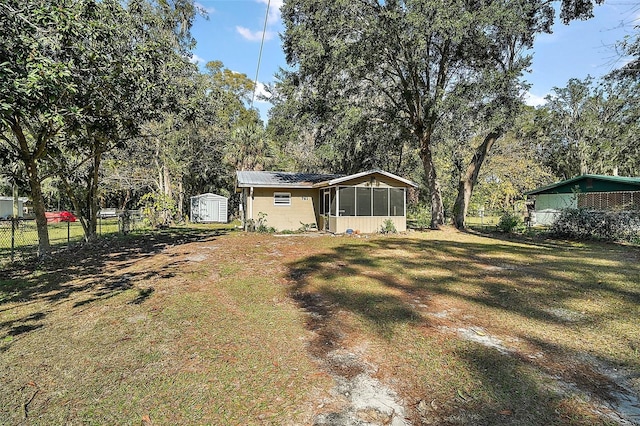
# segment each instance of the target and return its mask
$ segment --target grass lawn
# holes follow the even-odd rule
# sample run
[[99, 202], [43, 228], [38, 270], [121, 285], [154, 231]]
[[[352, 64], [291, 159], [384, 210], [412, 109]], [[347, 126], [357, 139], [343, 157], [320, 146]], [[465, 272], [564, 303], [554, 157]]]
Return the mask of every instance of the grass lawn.
[[[21, 220], [13, 233], [14, 257], [19, 258], [25, 258], [36, 255], [38, 242], [37, 231], [35, 220]], [[74, 222], [48, 223], [48, 229], [50, 242], [52, 246], [62, 247], [70, 243], [72, 244], [83, 241], [84, 237], [84, 232], [80, 221]], [[12, 226], [10, 221], [0, 221], [0, 264], [9, 262], [11, 257]], [[100, 236], [115, 234], [119, 232], [118, 218], [111, 218], [109, 219], [98, 219], [97, 234]]]
[[391, 390], [404, 408], [405, 424], [457, 424], [566, 425], [624, 424], [619, 414], [639, 422], [638, 411], [619, 409], [620, 395], [627, 395], [632, 407], [640, 390], [640, 250], [626, 246], [537, 241], [511, 241], [448, 230], [384, 237], [279, 236], [241, 233], [222, 227], [200, 226], [125, 237], [105, 238], [45, 265], [16, 264], [0, 271], [0, 424], [141, 424], [306, 424], [350, 412], [362, 421], [383, 425], [388, 421], [354, 405], [353, 397], [339, 388], [365, 375]]

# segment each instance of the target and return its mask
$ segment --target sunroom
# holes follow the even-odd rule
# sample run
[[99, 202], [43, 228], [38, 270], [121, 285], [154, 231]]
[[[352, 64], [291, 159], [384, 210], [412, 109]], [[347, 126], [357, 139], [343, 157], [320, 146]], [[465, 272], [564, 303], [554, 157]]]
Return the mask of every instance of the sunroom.
[[390, 221], [398, 232], [406, 232], [406, 218], [407, 188], [417, 186], [412, 182], [387, 172], [376, 170], [338, 178], [324, 182], [320, 189], [319, 224], [321, 229], [334, 233], [372, 233], [380, 231], [385, 222]]

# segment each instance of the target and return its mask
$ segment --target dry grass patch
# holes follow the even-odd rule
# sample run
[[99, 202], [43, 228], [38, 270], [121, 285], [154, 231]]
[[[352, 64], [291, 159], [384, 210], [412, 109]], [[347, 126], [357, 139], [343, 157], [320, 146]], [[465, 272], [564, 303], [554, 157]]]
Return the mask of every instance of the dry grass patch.
[[[5, 268], [0, 282], [0, 375], [0, 423], [62, 424], [67, 423], [132, 424], [148, 417], [156, 424], [308, 424], [353, 419], [383, 424], [399, 413], [411, 424], [459, 424], [562, 425], [624, 424], [620, 404], [620, 395], [637, 395], [640, 388], [640, 333], [636, 323], [640, 313], [640, 252], [624, 246], [537, 241], [508, 241], [450, 230], [383, 237], [321, 237], [257, 235], [201, 227], [194, 229], [172, 230], [143, 237], [107, 240], [39, 268]], [[364, 406], [350, 394], [359, 382], [385, 400], [396, 398], [405, 408], [389, 414]]]
[[[624, 422], [615, 411], [619, 409], [616, 392], [628, 392], [634, 381], [615, 381], [611, 371], [624, 371], [629, 379], [640, 376], [640, 362], [637, 348], [640, 341], [637, 319], [640, 313], [640, 272], [637, 249], [610, 245], [588, 245], [565, 243], [506, 241], [448, 230], [397, 237], [343, 240], [327, 251], [293, 263], [291, 267], [296, 284], [293, 294], [314, 294], [340, 314], [340, 324], [336, 324], [337, 316], [325, 315], [333, 329], [350, 330], [339, 339], [342, 346], [364, 341], [371, 345], [365, 355], [367, 361], [380, 367], [376, 375], [397, 388], [411, 410], [410, 417], [415, 424], [584, 424]], [[626, 412], [627, 421], [637, 421], [640, 411]]]
[[329, 385], [327, 376], [318, 373], [303, 344], [307, 334], [298, 308], [286, 298], [286, 290], [279, 284], [279, 269], [264, 266], [270, 245], [259, 238], [203, 229], [195, 231], [171, 231], [153, 236], [151, 240], [111, 241], [111, 250], [124, 244], [122, 255], [108, 256], [100, 247], [88, 248], [80, 254], [70, 254], [59, 266], [47, 265], [41, 272], [13, 271], [10, 278], [0, 284], [3, 299], [0, 303], [0, 362], [4, 367], [0, 375], [3, 391], [0, 395], [0, 423], [62, 424], [73, 423], [106, 424], [137, 424], [147, 416], [156, 424], [299, 424], [309, 422], [313, 414], [310, 396]]

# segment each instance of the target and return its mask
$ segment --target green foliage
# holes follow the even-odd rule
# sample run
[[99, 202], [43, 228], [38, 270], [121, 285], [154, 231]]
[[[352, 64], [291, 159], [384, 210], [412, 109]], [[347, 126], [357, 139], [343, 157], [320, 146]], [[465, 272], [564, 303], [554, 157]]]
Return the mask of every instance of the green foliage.
[[385, 234], [393, 234], [397, 233], [397, 230], [394, 223], [391, 219], [386, 219], [381, 226], [380, 233]]
[[560, 214], [551, 227], [550, 234], [556, 237], [580, 240], [621, 241], [625, 242], [640, 243], [640, 212], [636, 211], [598, 211], [583, 209], [563, 209]]
[[257, 222], [255, 226], [255, 231], [259, 233], [273, 233], [276, 231], [274, 227], [269, 227], [267, 224], [267, 219], [268, 214], [263, 212], [259, 212]]
[[428, 207], [421, 203], [419, 204], [409, 204], [407, 214], [407, 222], [408, 226], [410, 223], [418, 229], [425, 229], [429, 227], [431, 220], [431, 213]]
[[522, 226], [522, 219], [517, 215], [509, 211], [505, 211], [501, 216], [499, 221], [497, 227], [501, 232], [510, 233], [514, 232], [517, 228]]
[[637, 140], [637, 135], [640, 130], [640, 81], [631, 79], [619, 81], [611, 79], [598, 82], [589, 77], [583, 80], [570, 79], [565, 88], [554, 88], [545, 105], [539, 109], [535, 127], [531, 128], [530, 138], [535, 140], [539, 148], [539, 157], [545, 166], [553, 170], [556, 175], [564, 179], [587, 173], [628, 175], [633, 176], [640, 173], [640, 150]]
[[144, 218], [148, 221], [150, 225], [157, 228], [168, 226], [172, 223], [178, 211], [175, 201], [169, 196], [165, 194], [148, 193], [140, 198], [140, 205]]
[[306, 223], [300, 222], [301, 226], [299, 229], [300, 232], [307, 232], [313, 229], [316, 229], [316, 223]]

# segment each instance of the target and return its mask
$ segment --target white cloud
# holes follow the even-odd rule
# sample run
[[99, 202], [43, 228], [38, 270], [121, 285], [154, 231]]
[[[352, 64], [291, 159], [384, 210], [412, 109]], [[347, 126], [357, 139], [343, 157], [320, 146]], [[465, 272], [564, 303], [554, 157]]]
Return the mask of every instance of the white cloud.
[[207, 62], [202, 58], [195, 54], [192, 54], [191, 59], [190, 57], [189, 61], [194, 64], [199, 64]]
[[[270, 1], [268, 17], [267, 21], [269, 25], [274, 25], [280, 22], [281, 18], [281, 14], [280, 10], [283, 4], [283, 0], [272, 0]], [[256, 0], [260, 3], [267, 5], [269, 2], [269, 0]]]
[[266, 103], [269, 101], [261, 99], [261, 97], [267, 98], [267, 99], [271, 97], [271, 93], [267, 92], [264, 84], [260, 82], [258, 82], [256, 86], [256, 88], [254, 92], [255, 98], [255, 102]]
[[535, 107], [543, 105], [547, 102], [544, 96], [538, 96], [533, 94], [529, 92], [528, 91], [525, 95], [525, 103], [530, 106], [534, 106]]
[[[249, 41], [261, 41], [263, 35], [262, 31], [251, 31], [250, 29], [240, 26], [236, 26], [236, 31], [244, 38]], [[266, 31], [264, 35], [264, 40], [271, 40], [275, 34], [270, 31]]]

